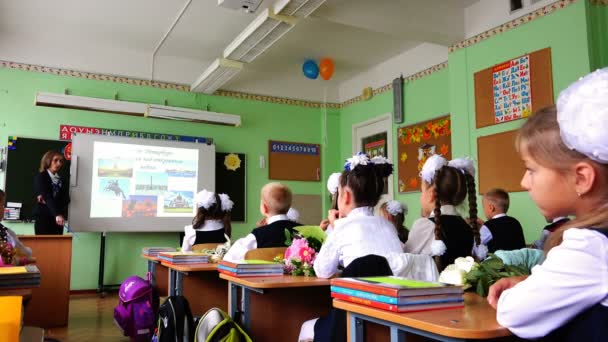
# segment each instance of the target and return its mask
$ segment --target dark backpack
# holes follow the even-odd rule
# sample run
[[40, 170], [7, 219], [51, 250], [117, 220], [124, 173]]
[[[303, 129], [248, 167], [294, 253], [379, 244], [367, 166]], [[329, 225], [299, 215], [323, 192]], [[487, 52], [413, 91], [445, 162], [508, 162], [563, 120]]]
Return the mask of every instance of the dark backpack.
[[158, 342], [193, 342], [195, 333], [194, 328], [194, 322], [188, 301], [185, 297], [180, 295], [181, 296], [169, 296], [166, 300], [160, 307], [158, 313], [158, 322], [156, 335]]
[[131, 276], [125, 279], [120, 286], [119, 295], [119, 302], [114, 311], [114, 321], [122, 331], [124, 336], [129, 336], [133, 342], [150, 341], [154, 331], [155, 318], [158, 310], [159, 302], [159, 298], [156, 292], [151, 285], [150, 280], [150, 275], [148, 272], [148, 281], [136, 276]]

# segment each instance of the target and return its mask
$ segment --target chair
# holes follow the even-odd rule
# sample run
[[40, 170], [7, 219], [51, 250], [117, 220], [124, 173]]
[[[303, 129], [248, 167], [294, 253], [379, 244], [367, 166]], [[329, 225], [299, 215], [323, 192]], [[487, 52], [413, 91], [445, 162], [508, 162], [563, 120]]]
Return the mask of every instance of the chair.
[[192, 251], [200, 251], [205, 249], [214, 250], [221, 244], [219, 243], [204, 243], [202, 244], [196, 244], [192, 246]]
[[272, 247], [270, 248], [261, 248], [250, 250], [245, 254], [245, 260], [259, 260], [272, 261], [277, 256], [283, 257], [287, 248], [288, 247]]

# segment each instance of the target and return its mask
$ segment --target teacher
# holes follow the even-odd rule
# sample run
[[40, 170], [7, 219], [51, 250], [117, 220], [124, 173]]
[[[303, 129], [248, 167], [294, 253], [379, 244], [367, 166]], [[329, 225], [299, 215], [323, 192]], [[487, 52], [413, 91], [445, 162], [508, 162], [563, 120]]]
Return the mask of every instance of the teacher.
[[70, 201], [69, 194], [69, 184], [58, 174], [64, 164], [64, 158], [62, 154], [56, 151], [47, 151], [43, 156], [40, 163], [39, 173], [35, 176], [34, 185], [36, 203], [34, 210], [35, 225], [34, 226], [36, 235], [61, 235], [63, 232], [63, 228], [67, 215], [68, 205]]

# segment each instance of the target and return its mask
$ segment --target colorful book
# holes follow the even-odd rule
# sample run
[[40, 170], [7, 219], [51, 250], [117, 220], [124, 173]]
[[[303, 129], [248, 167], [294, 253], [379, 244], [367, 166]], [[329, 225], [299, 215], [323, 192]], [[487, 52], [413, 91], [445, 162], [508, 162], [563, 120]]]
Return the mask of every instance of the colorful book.
[[337, 293], [384, 303], [398, 305], [409, 305], [430, 304], [437, 303], [458, 302], [462, 302], [463, 298], [462, 294], [449, 294], [427, 295], [416, 296], [396, 297], [387, 296], [363, 291], [352, 289], [335, 286], [331, 286], [331, 291]]
[[273, 274], [267, 273], [257, 273], [243, 274], [239, 274], [222, 269], [218, 268], [218, 271], [225, 274], [236, 277], [264, 277], [279, 276], [283, 276], [283, 273], [271, 273]]
[[362, 298], [332, 292], [331, 295], [334, 298], [350, 302], [386, 310], [399, 313], [408, 312], [423, 311], [456, 308], [460, 308], [464, 307], [464, 302], [433, 303], [433, 304], [405, 305], [397, 305], [378, 302]]
[[358, 290], [393, 297], [418, 296], [423, 295], [446, 294], [462, 294], [463, 290], [461, 286], [448, 285], [442, 283], [421, 281], [398, 277], [390, 276], [392, 277], [376, 277], [354, 278], [337, 278], [331, 280], [331, 285]]
[[252, 269], [239, 269], [228, 267], [224, 265], [220, 264], [218, 264], [218, 269], [224, 270], [237, 274], [255, 274], [266, 273], [266, 274], [270, 273], [274, 274], [276, 273], [283, 274], [283, 268], [274, 268]]
[[283, 269], [283, 265], [272, 261], [258, 260], [245, 260], [237, 262], [232, 262], [224, 260], [219, 262], [219, 265], [223, 265], [232, 268], [239, 269], [262, 268], [273, 268]]

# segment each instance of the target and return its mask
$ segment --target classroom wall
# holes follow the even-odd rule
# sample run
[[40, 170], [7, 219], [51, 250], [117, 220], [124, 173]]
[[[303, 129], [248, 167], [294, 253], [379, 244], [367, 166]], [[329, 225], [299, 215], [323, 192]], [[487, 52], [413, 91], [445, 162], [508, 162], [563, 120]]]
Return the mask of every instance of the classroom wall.
[[587, 5], [587, 25], [588, 33], [589, 57], [591, 70], [602, 68], [608, 66], [608, 3], [602, 5], [598, 2], [592, 3], [586, 1]]
[[[186, 92], [56, 75], [0, 68], [0, 141], [6, 142], [9, 135], [50, 139], [59, 139], [59, 124], [66, 124], [209, 137], [214, 138], [218, 152], [239, 152], [247, 154], [247, 222], [233, 224], [233, 238], [242, 237], [252, 229], [259, 218], [259, 190], [268, 180], [268, 168], [259, 169], [259, 156], [263, 155], [268, 162], [268, 140], [273, 139], [298, 142], [321, 143], [323, 120], [322, 109], [191, 93]], [[113, 98], [116, 92], [120, 100], [154, 103], [162, 103], [166, 100], [169, 106], [204, 108], [209, 104], [210, 110], [241, 115], [242, 127], [231, 127], [136, 117], [104, 113], [34, 106], [34, 98], [37, 91], [62, 93], [66, 88], [73, 95]], [[107, 238], [105, 284], [117, 284], [130, 274], [144, 275], [146, 268], [145, 260], [139, 257], [141, 247], [157, 245], [178, 246], [178, 233], [154, 233], [144, 234], [110, 233]], [[100, 233], [80, 233], [73, 239], [73, 252], [71, 286], [72, 290], [97, 288]], [[286, 182], [296, 194], [322, 194], [323, 182]], [[33, 234], [33, 225], [6, 223], [20, 234]], [[336, 109], [328, 109], [329, 130], [336, 125]], [[326, 144], [323, 151], [331, 157], [331, 144]], [[0, 184], [4, 184], [4, 174], [0, 173]], [[328, 164], [327, 156], [323, 155], [324, 164]]]
[[[544, 17], [539, 18], [511, 30], [491, 37], [476, 44], [451, 52], [448, 56], [448, 68], [408, 83], [404, 86], [405, 100], [405, 126], [447, 113], [451, 113], [452, 125], [452, 142], [453, 156], [457, 157], [467, 155], [477, 159], [477, 137], [515, 129], [522, 124], [522, 120], [476, 129], [473, 74], [478, 71], [512, 58], [547, 47], [552, 47], [552, 61], [554, 96], [571, 83], [590, 71], [589, 50], [587, 38], [586, 8], [588, 4], [586, 0], [582, 0]], [[358, 102], [343, 108], [340, 114], [341, 154], [343, 159], [351, 154], [352, 125], [392, 111], [392, 90], [376, 96], [367, 102]], [[511, 193], [512, 206], [508, 213], [521, 220], [527, 242], [531, 242], [538, 238], [540, 228], [544, 226], [545, 222], [526, 192]], [[420, 213], [419, 193], [398, 194], [396, 184], [393, 185], [397, 199], [408, 205], [409, 213], [405, 223], [410, 226]], [[393, 124], [394, 152], [393, 160], [397, 160], [396, 152], [397, 148], [396, 130], [398, 126]]]

